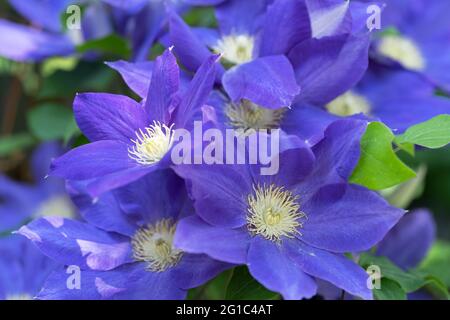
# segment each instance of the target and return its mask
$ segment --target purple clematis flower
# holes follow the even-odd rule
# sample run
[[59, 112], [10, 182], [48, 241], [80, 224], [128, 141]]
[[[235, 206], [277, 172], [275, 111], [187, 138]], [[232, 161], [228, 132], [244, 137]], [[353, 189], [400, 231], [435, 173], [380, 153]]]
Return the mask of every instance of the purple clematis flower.
[[178, 174], [188, 180], [197, 215], [180, 220], [174, 240], [177, 247], [191, 253], [204, 253], [216, 259], [237, 264], [246, 264], [252, 276], [269, 289], [281, 293], [285, 299], [300, 299], [315, 296], [317, 289], [315, 278], [326, 280], [354, 295], [367, 299], [372, 299], [371, 291], [367, 286], [366, 281], [368, 276], [363, 269], [342, 254], [367, 250], [381, 240], [403, 215], [403, 210], [391, 207], [381, 196], [360, 186], [349, 184], [348, 179], [357, 164], [360, 154], [359, 141], [368, 124], [364, 121], [348, 119], [335, 122], [328, 127], [323, 140], [311, 149], [298, 139], [292, 138], [289, 148], [281, 147], [279, 174], [272, 176], [260, 176], [258, 166], [237, 165], [195, 166], [182, 165], [175, 168]]
[[215, 65], [218, 57], [213, 55], [208, 58], [193, 78], [186, 93], [179, 91], [180, 76], [178, 66], [172, 53], [169, 48], [162, 56], [156, 59], [147, 99], [141, 104], [125, 96], [93, 93], [79, 94], [74, 101], [74, 113], [79, 127], [92, 143], [73, 149], [52, 163], [52, 174], [70, 180], [89, 180], [88, 191], [91, 196], [96, 197], [104, 192], [130, 183], [156, 170], [167, 168], [171, 165], [170, 151], [174, 142], [174, 130], [183, 128], [190, 131], [196, 117], [201, 115], [201, 110], [212, 88], [215, 75]]
[[[228, 0], [216, 6], [216, 16], [219, 26], [218, 30], [205, 28], [189, 28], [177, 14], [172, 13], [170, 19], [170, 43], [175, 44], [175, 52], [183, 65], [191, 71], [197, 70], [203, 60], [210, 54], [210, 50], [221, 54], [224, 61], [232, 67], [224, 73], [223, 69], [219, 68], [219, 75], [225, 89], [233, 102], [238, 102], [243, 99], [249, 100], [261, 106], [272, 109], [290, 106], [300, 89], [295, 80], [293, 69], [285, 54], [298, 43], [311, 37], [310, 23], [306, 4], [302, 1], [277, 1], [271, 6], [267, 6], [273, 1], [246, 1]], [[273, 20], [278, 22], [275, 26]]]
[[33, 154], [31, 162], [32, 173], [35, 184], [28, 184], [15, 182], [5, 176], [0, 176], [0, 233], [14, 230], [31, 219], [46, 216], [62, 216], [75, 218], [77, 214], [75, 209], [65, 191], [64, 182], [56, 178], [46, 178], [50, 165], [50, 161], [54, 158], [62, 154], [63, 150], [57, 143], [50, 142], [40, 145]]
[[[65, 268], [61, 268], [50, 275], [37, 299], [184, 299], [188, 289], [199, 286], [231, 266], [227, 263], [217, 262], [205, 255], [198, 255], [186, 253], [173, 246], [173, 238], [179, 219], [192, 213], [193, 209], [187, 196], [183, 181], [170, 170], [166, 170], [153, 173], [113, 193], [104, 193], [94, 204], [85, 193], [86, 182], [69, 182], [69, 190], [83, 217], [87, 223], [61, 218], [49, 217], [37, 220], [20, 229], [19, 233], [32, 240], [43, 253], [65, 265], [80, 270], [80, 288], [71, 290], [67, 288], [68, 275]], [[154, 186], [154, 181], [158, 181], [158, 187]]]
[[445, 90], [450, 92], [450, 78], [447, 71], [450, 67], [450, 47], [449, 43], [450, 31], [447, 13], [450, 9], [449, 1], [437, 1], [415, 0], [411, 1], [401, 0], [393, 0], [388, 2], [382, 16], [382, 23], [384, 28], [391, 28], [391, 32], [381, 35], [374, 45], [374, 53], [379, 56], [377, 60], [392, 66], [403, 68], [424, 75], [429, 81]]
[[12, 235], [1, 239], [0, 240], [0, 300], [29, 300], [35, 297], [42, 287], [49, 274], [60, 265], [48, 258], [35, 248], [35, 246], [26, 239], [18, 235]]

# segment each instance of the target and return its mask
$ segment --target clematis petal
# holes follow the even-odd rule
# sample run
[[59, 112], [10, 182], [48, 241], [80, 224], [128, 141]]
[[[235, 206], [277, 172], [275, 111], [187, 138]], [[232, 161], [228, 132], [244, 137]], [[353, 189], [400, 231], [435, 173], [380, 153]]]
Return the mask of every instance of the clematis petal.
[[233, 101], [238, 101], [242, 99], [247, 99], [265, 108], [274, 109], [291, 106], [294, 99], [300, 92], [300, 88], [297, 84], [291, 64], [285, 56], [278, 55], [276, 56], [270, 56], [256, 59], [248, 63], [236, 66], [226, 72], [223, 78], [223, 86]]
[[342, 94], [353, 87], [362, 77], [367, 70], [368, 62], [368, 52], [370, 41], [369, 34], [357, 35], [341, 35], [316, 39], [307, 40], [294, 47], [289, 54], [289, 58], [294, 68], [298, 82], [302, 90], [297, 100], [306, 103], [310, 103], [316, 105], [324, 105]]
[[216, 68], [218, 59], [218, 55], [211, 55], [204, 62], [197, 71], [179, 105], [174, 112], [173, 118], [171, 119], [176, 128], [183, 128], [190, 129], [193, 125], [193, 118], [196, 114], [201, 113], [201, 109], [207, 101], [213, 87], [216, 73]]
[[[312, 36], [315, 38], [320, 38], [328, 36], [334, 36], [334, 35], [350, 33], [352, 29], [352, 17], [349, 9], [350, 3], [349, 1], [331, 0], [306, 0], [307, 5], [310, 13], [311, 21]], [[366, 3], [363, 7], [367, 8]]]
[[67, 288], [68, 279], [71, 275], [73, 271], [65, 267], [55, 271], [48, 278], [42, 290], [37, 297], [37, 299], [46, 300], [119, 300], [125, 299], [130, 300], [150, 300], [177, 299], [184, 299], [186, 295], [186, 291], [179, 289], [176, 283], [171, 278], [169, 273], [165, 272], [159, 273], [147, 272], [143, 263], [128, 264], [107, 272], [86, 270], [81, 271], [81, 287]]
[[53, 216], [38, 219], [19, 229], [18, 233], [26, 237], [30, 240], [46, 255], [63, 264], [70, 265], [76, 265], [83, 269], [100, 270], [111, 270], [121, 265], [132, 261], [132, 253], [129, 238], [110, 233], [105, 232], [88, 224], [76, 221]]
[[216, 226], [236, 228], [243, 226], [246, 222], [245, 218], [246, 210], [246, 196], [252, 192], [252, 180], [250, 172], [246, 166], [238, 165], [181, 165], [174, 168], [175, 172], [182, 177], [189, 181], [190, 190], [190, 194], [195, 201], [194, 205], [198, 215], [207, 222]]
[[147, 127], [149, 119], [143, 107], [135, 101], [125, 96], [100, 93], [77, 94], [74, 103], [74, 112], [78, 125], [88, 139], [92, 141], [107, 140], [116, 140], [129, 144], [131, 139], [136, 139], [136, 132]]
[[103, 176], [112, 173], [132, 168], [140, 167], [136, 162], [129, 158], [128, 153], [128, 145], [118, 141], [104, 140], [81, 146], [72, 150], [60, 157], [54, 160], [51, 165], [51, 175], [58, 176], [70, 180], [87, 180]]
[[145, 108], [150, 118], [150, 124], [154, 121], [162, 123], [168, 123], [169, 117], [169, 109], [171, 105], [173, 96], [178, 92], [180, 79], [180, 72], [177, 64], [176, 59], [172, 53], [172, 49], [167, 49], [164, 53], [155, 60], [148, 96], [145, 104]]
[[302, 209], [308, 217], [303, 226], [299, 239], [312, 246], [334, 252], [358, 252], [367, 250], [383, 239], [388, 232], [400, 219], [404, 213], [404, 210], [392, 207], [379, 195], [360, 186], [341, 184], [323, 186], [310, 200], [303, 204]]
[[286, 54], [296, 45], [310, 38], [311, 38], [311, 27], [308, 10], [304, 0], [283, 0], [276, 1], [269, 7], [265, 16], [265, 20], [259, 54], [261, 56], [275, 55], [282, 54]]
[[123, 213], [132, 218], [140, 225], [152, 224], [162, 219], [170, 219], [177, 221], [185, 211], [192, 211], [188, 213], [192, 215], [193, 209], [189, 201], [185, 187], [184, 181], [179, 177], [170, 169], [160, 170], [148, 174], [144, 177], [119, 189], [114, 192]]
[[72, 200], [78, 208], [80, 214], [86, 222], [100, 229], [111, 232], [115, 232], [127, 236], [132, 236], [136, 230], [136, 225], [132, 218], [126, 216], [121, 209], [117, 197], [111, 192], [103, 194], [94, 202], [87, 192], [86, 187], [89, 181], [69, 181], [67, 184], [67, 190]]
[[301, 270], [310, 275], [327, 281], [346, 291], [351, 294], [368, 300], [372, 299], [372, 293], [367, 284], [368, 275], [362, 268], [352, 261], [346, 258], [342, 255], [335, 254], [309, 246], [298, 240], [286, 240], [283, 245], [289, 258], [293, 260]]
[[183, 289], [189, 289], [201, 286], [218, 275], [222, 272], [232, 267], [234, 265], [214, 260], [206, 255], [192, 254], [184, 254], [179, 263], [168, 271], [172, 276], [176, 284]]
[[143, 99], [147, 97], [148, 91], [150, 85], [150, 81], [152, 74], [154, 63], [149, 61], [147, 62], [129, 63], [131, 62], [120, 60], [113, 62], [107, 62], [106, 64], [110, 67], [119, 72], [128, 86]]
[[231, 0], [227, 0], [216, 7], [216, 16], [221, 33], [225, 35], [232, 34], [242, 34], [253, 35], [262, 26], [264, 14], [268, 4], [272, 1], [268, 0], [252, 1]]
[[211, 54], [207, 47], [206, 47], [183, 20], [175, 13], [171, 13], [169, 21], [170, 42], [174, 47], [174, 52], [182, 64], [190, 71], [196, 71]]
[[284, 250], [282, 246], [260, 237], [256, 237], [252, 239], [248, 255], [248, 259], [247, 263], [249, 270], [253, 277], [270, 290], [282, 293], [284, 299], [293, 300], [297, 300], [305, 298], [310, 298], [316, 294], [317, 286], [314, 280], [300, 269], [296, 262], [290, 259]]
[[175, 247], [179, 248], [186, 252], [199, 254], [203, 253], [215, 259], [231, 263], [242, 264], [246, 262], [247, 253], [250, 241], [250, 236], [246, 230], [240, 228], [234, 229], [213, 226], [205, 222], [199, 217], [193, 216], [181, 220], [178, 224], [174, 240]]
[[417, 209], [405, 215], [400, 221], [387, 235], [379, 244], [377, 250], [377, 254], [388, 257], [389, 259], [402, 268], [407, 269], [416, 267], [425, 257], [436, 237], [436, 226], [432, 215], [427, 209]]
[[328, 183], [334, 183], [349, 179], [359, 160], [360, 156], [360, 140], [367, 127], [367, 121], [348, 118], [349, 119], [338, 120], [330, 124], [327, 128], [324, 135], [324, 139], [313, 148], [314, 153], [316, 157], [316, 166], [314, 174], [317, 178], [321, 180], [323, 186]]

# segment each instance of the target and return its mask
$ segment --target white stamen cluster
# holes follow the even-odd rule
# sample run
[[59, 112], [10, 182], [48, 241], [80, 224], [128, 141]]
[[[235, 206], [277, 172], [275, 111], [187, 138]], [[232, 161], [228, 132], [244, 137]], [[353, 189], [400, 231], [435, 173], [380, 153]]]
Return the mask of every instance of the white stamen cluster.
[[306, 214], [300, 210], [300, 206], [298, 202], [298, 196], [294, 196], [291, 192], [275, 185], [258, 185], [253, 187], [254, 192], [248, 196], [247, 200], [248, 206], [247, 225], [248, 229], [252, 234], [261, 236], [272, 241], [280, 241], [282, 237], [292, 238], [296, 235], [301, 235], [298, 229], [302, 228], [303, 224], [299, 219], [306, 218]]
[[225, 114], [228, 119], [229, 125], [236, 129], [241, 129], [245, 131], [253, 129], [253, 130], [268, 129], [275, 129], [279, 128], [281, 121], [286, 110], [286, 108], [282, 108], [274, 110], [260, 107], [249, 100], [242, 100], [239, 104], [229, 103], [225, 108]]
[[136, 261], [145, 262], [147, 263], [147, 270], [154, 272], [161, 272], [166, 270], [171, 267], [175, 266], [180, 260], [183, 252], [173, 247], [173, 241], [176, 225], [169, 219], [163, 219], [155, 224], [146, 226], [146, 227], [138, 230], [132, 239], [133, 256]]
[[224, 59], [231, 63], [236, 64], [242, 64], [251, 61], [253, 57], [254, 44], [255, 40], [252, 36], [244, 34], [239, 35], [229, 35], [225, 36], [217, 42], [213, 49], [217, 53], [221, 53]]
[[419, 71], [424, 70], [426, 66], [425, 60], [419, 48], [411, 39], [403, 37], [399, 35], [388, 35], [383, 37], [380, 41], [378, 48], [378, 52], [381, 54], [398, 62], [408, 69]]
[[369, 101], [364, 97], [351, 91], [348, 91], [331, 102], [326, 105], [326, 109], [331, 113], [341, 116], [348, 116], [361, 113], [369, 115], [371, 111], [371, 106]]
[[132, 141], [135, 145], [128, 150], [130, 158], [144, 165], [150, 165], [159, 162], [171, 148], [174, 141], [174, 134], [173, 125], [169, 127], [159, 122], [154, 122], [153, 124], [143, 130], [136, 132], [137, 139]]

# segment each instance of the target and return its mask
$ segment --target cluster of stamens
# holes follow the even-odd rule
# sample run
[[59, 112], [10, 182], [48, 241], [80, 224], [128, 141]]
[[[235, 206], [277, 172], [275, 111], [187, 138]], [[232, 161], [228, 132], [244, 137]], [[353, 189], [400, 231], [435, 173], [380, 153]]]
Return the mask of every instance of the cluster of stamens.
[[247, 200], [248, 206], [247, 225], [248, 229], [252, 234], [261, 236], [272, 241], [280, 241], [282, 237], [292, 238], [297, 235], [301, 235], [299, 229], [303, 227], [301, 219], [306, 218], [306, 214], [300, 210], [300, 206], [298, 202], [298, 197], [291, 192], [273, 184], [268, 185], [258, 185], [253, 187], [253, 193], [248, 196]]
[[251, 61], [253, 57], [254, 43], [254, 39], [251, 35], [242, 34], [240, 35], [229, 35], [225, 36], [217, 42], [213, 49], [217, 53], [221, 53], [224, 59], [231, 63], [236, 64], [242, 64]]
[[225, 108], [225, 115], [227, 116], [229, 125], [236, 129], [242, 130], [245, 132], [249, 130], [271, 129], [275, 129], [279, 128], [281, 122], [285, 112], [286, 112], [286, 108], [282, 108], [274, 110], [260, 107], [252, 102], [244, 99], [239, 104], [229, 103]]
[[128, 151], [130, 158], [143, 165], [150, 165], [158, 162], [163, 158], [173, 145], [174, 139], [174, 135], [173, 124], [169, 127], [166, 125], [155, 121], [153, 124], [143, 130], [141, 129], [136, 133], [137, 139], [132, 141], [134, 145]]
[[173, 247], [173, 241], [176, 225], [169, 219], [163, 219], [155, 224], [146, 226], [146, 227], [138, 230], [132, 239], [133, 256], [136, 261], [147, 263], [147, 270], [154, 272], [161, 272], [176, 265], [182, 257], [182, 251]]

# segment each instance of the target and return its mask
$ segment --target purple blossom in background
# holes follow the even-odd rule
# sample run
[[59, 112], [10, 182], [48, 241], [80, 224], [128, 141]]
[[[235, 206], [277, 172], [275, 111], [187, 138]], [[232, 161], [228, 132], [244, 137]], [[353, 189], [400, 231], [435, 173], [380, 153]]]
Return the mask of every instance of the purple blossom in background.
[[[70, 290], [66, 285], [68, 276], [65, 268], [61, 268], [50, 275], [37, 299], [184, 299], [188, 288], [198, 287], [232, 265], [215, 261], [205, 255], [193, 255], [173, 247], [173, 237], [179, 219], [192, 214], [193, 210], [185, 191], [183, 182], [170, 169], [153, 173], [113, 193], [103, 194], [95, 204], [85, 192], [85, 183], [69, 183], [69, 190], [86, 223], [55, 217], [41, 218], [21, 228], [19, 233], [29, 238], [46, 255], [65, 265], [78, 266], [81, 270], [82, 287], [77, 290]], [[157, 188], [153, 183], [154, 179], [159, 182]]]
[[391, 207], [381, 196], [362, 187], [350, 184], [347, 181], [359, 158], [359, 140], [366, 127], [366, 122], [357, 120], [341, 120], [329, 126], [322, 141], [315, 146], [312, 150], [298, 140], [288, 143], [297, 147], [285, 149], [280, 155], [280, 172], [274, 176], [260, 176], [257, 168], [246, 166], [178, 166], [175, 171], [189, 181], [197, 216], [185, 218], [179, 224], [175, 237], [175, 245], [188, 252], [207, 254], [216, 259], [238, 264], [246, 264], [254, 277], [270, 290], [279, 292], [287, 299], [310, 298], [316, 294], [317, 286], [314, 278], [326, 280], [354, 295], [371, 300], [372, 294], [366, 283], [368, 274], [355, 263], [343, 256], [343, 253], [367, 250], [380, 241], [403, 215], [403, 210]]
[[382, 35], [375, 41], [374, 51], [378, 56], [379, 61], [398, 68], [403, 68], [421, 74], [432, 83], [446, 91], [450, 91], [450, 78], [447, 71], [450, 66], [450, 27], [447, 14], [450, 9], [450, 4], [446, 1], [437, 1], [415, 0], [411, 1], [399, 0], [393, 0], [388, 2], [382, 16], [382, 23], [384, 28], [391, 28], [391, 32]]
[[0, 239], [0, 300], [30, 300], [38, 294], [49, 274], [60, 265], [44, 255], [28, 240], [18, 235], [13, 235]]
[[34, 151], [31, 161], [32, 174], [34, 179], [35, 184], [18, 183], [11, 180], [5, 176], [0, 176], [0, 217], [0, 233], [7, 231], [11, 232], [19, 227], [24, 223], [31, 219], [43, 216], [51, 216], [55, 215], [76, 218], [76, 211], [65, 191], [64, 182], [56, 178], [46, 178], [48, 173], [51, 160], [64, 152], [58, 143], [49, 142], [41, 145]]

